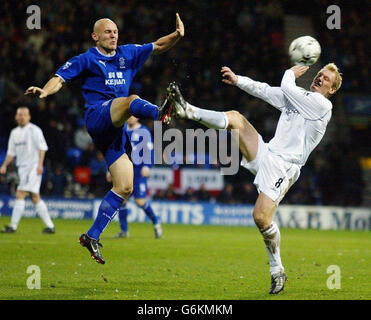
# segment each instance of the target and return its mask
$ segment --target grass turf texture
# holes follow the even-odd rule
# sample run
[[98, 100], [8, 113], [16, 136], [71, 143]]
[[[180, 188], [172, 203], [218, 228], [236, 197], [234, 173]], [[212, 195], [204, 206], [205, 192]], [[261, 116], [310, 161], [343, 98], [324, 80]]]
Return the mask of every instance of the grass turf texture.
[[[270, 280], [268, 259], [261, 236], [256, 228], [215, 226], [163, 225], [164, 235], [162, 239], [154, 239], [153, 225], [134, 223], [129, 225], [130, 239], [114, 239], [119, 229], [117, 222], [111, 223], [102, 235], [103, 255], [107, 263], [101, 266], [91, 258], [86, 248], [81, 247], [78, 241], [80, 234], [87, 231], [93, 221], [87, 220], [55, 220], [57, 234], [40, 234], [43, 227], [40, 219], [23, 217], [16, 234], [0, 234], [0, 300], [20, 299], [81, 300], [87, 299], [160, 300], [244, 300], [283, 299], [288, 300], [371, 299], [371, 238], [369, 232], [347, 231], [332, 231], [281, 229], [281, 254], [289, 279], [283, 292], [276, 296], [269, 295]], [[41, 289], [28, 290], [26, 283], [29, 276], [26, 269], [31, 265], [38, 265], [41, 271]], [[326, 283], [329, 276], [326, 271], [329, 265], [338, 265], [341, 270], [341, 289], [328, 289]], [[9, 223], [10, 217], [1, 217], [0, 226]]]

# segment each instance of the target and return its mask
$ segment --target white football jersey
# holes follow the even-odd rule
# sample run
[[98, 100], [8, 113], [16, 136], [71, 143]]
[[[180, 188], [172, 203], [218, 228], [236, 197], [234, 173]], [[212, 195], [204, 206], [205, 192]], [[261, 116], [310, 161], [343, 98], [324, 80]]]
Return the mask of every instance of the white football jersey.
[[16, 157], [16, 167], [33, 167], [37, 165], [39, 160], [39, 151], [42, 150], [47, 151], [48, 147], [41, 129], [37, 126], [31, 123], [30, 123], [23, 127], [18, 126], [11, 131], [8, 143], [7, 155]]
[[279, 119], [274, 137], [268, 142], [268, 147], [271, 152], [280, 156], [285, 160], [296, 164], [300, 166], [304, 165], [313, 149], [318, 145], [325, 133], [327, 125], [331, 117], [332, 103], [320, 93], [308, 91], [295, 85], [295, 76], [293, 70], [287, 70], [284, 75], [281, 83], [281, 87], [272, 87], [265, 83], [255, 81], [247, 77], [238, 76], [237, 86], [248, 93], [265, 101], [281, 111], [281, 115]]

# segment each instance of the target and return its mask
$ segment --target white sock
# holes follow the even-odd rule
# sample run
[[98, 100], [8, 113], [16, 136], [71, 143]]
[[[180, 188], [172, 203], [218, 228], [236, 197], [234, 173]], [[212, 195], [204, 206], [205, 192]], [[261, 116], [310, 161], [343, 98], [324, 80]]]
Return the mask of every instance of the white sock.
[[49, 215], [47, 207], [44, 201], [42, 200], [40, 200], [35, 206], [36, 213], [38, 214], [44, 223], [48, 228], [54, 228], [54, 225]]
[[228, 125], [228, 119], [225, 113], [224, 112], [220, 112], [203, 109], [194, 106], [188, 103], [187, 102], [186, 114], [187, 118], [201, 123], [206, 126], [210, 128], [217, 129], [226, 129]]
[[12, 213], [10, 225], [14, 230], [16, 230], [18, 226], [20, 220], [23, 214], [25, 206], [25, 200], [22, 200], [16, 199]]
[[274, 274], [284, 270], [281, 260], [280, 253], [280, 232], [278, 227], [276, 223], [273, 221], [269, 228], [261, 232], [263, 236], [263, 239], [265, 243], [269, 259], [270, 265], [270, 274]]

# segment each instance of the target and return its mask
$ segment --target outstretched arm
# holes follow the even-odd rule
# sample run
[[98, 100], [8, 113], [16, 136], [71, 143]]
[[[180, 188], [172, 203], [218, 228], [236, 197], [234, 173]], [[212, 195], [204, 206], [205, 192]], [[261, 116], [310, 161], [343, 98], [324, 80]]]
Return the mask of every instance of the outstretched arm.
[[160, 54], [168, 50], [176, 44], [184, 35], [184, 25], [180, 18], [179, 14], [177, 12], [176, 14], [176, 30], [172, 33], [166, 36], [160, 38], [156, 41], [154, 43], [154, 49], [152, 53], [155, 54]]
[[263, 100], [275, 107], [279, 109], [283, 107], [285, 102], [284, 97], [282, 90], [278, 87], [272, 87], [265, 83], [255, 81], [245, 76], [236, 75], [229, 67], [224, 66], [221, 70], [223, 78], [222, 81], [230, 85], [236, 86], [247, 93]]
[[61, 89], [63, 85], [63, 81], [60, 77], [56, 76], [54, 77], [53, 77], [47, 82], [43, 88], [41, 88], [34, 86], [29, 87], [25, 92], [25, 95], [32, 94], [39, 94], [39, 98], [45, 98], [49, 95], [55, 94], [57, 92]]

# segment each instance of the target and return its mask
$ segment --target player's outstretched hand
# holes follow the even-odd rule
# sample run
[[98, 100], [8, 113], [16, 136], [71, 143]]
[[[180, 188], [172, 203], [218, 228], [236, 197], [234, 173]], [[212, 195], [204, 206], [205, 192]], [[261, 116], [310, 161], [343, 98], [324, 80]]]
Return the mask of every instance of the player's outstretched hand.
[[176, 31], [180, 37], [183, 37], [185, 32], [184, 25], [178, 13], [176, 13]]
[[302, 76], [309, 68], [309, 66], [306, 66], [296, 65], [291, 68], [291, 69], [294, 73], [295, 74], [295, 78], [298, 78]]
[[7, 167], [5, 166], [1, 166], [0, 169], [0, 174], [6, 174], [7, 170]]
[[237, 75], [228, 67], [224, 66], [221, 68], [222, 78], [223, 76], [222, 82], [226, 83], [230, 85], [234, 85], [234, 87], [237, 83]]
[[26, 95], [31, 94], [39, 94], [39, 98], [44, 98], [48, 96], [46, 95], [48, 95], [46, 91], [38, 87], [32, 86], [30, 87], [26, 90], [24, 94]]

